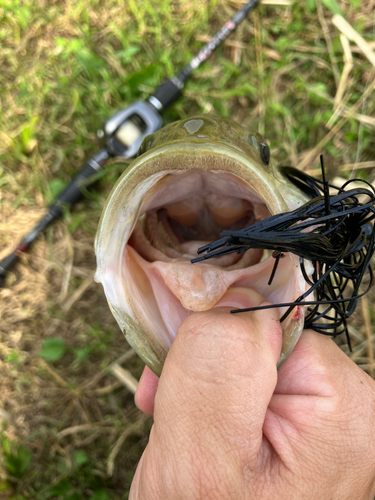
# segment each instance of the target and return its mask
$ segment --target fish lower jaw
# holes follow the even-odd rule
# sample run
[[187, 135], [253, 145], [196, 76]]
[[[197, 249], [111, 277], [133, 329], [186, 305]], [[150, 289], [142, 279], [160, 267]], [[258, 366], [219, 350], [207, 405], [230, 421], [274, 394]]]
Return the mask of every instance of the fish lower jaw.
[[[128, 244], [124, 252], [123, 266], [124, 286], [126, 290], [127, 300], [122, 308], [124, 313], [136, 319], [141, 328], [148, 343], [162, 363], [181, 325], [191, 313], [206, 311], [216, 307], [230, 307], [230, 309], [239, 309], [257, 306], [265, 300], [271, 303], [292, 302], [305, 291], [305, 282], [301, 273], [296, 271], [296, 257], [287, 254], [280, 264], [272, 284], [267, 284], [274, 262], [273, 257], [246, 268], [229, 270], [206, 264], [193, 265], [189, 262], [180, 260], [167, 262], [157, 261], [149, 262], [144, 259]], [[282, 360], [288, 355], [298, 339], [303, 327], [304, 311], [300, 306], [298, 317], [293, 314], [282, 324], [284, 342], [283, 343]], [[278, 314], [283, 315], [284, 310], [280, 310]]]

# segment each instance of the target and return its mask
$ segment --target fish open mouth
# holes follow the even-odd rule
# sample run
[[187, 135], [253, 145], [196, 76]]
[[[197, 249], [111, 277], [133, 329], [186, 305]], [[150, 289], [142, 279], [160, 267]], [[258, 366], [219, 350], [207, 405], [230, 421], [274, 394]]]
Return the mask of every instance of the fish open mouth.
[[[119, 181], [112, 193], [112, 204], [108, 204], [103, 214], [96, 242], [98, 265], [97, 280], [102, 282], [112, 311], [130, 343], [150, 366], [158, 373], [179, 327], [185, 318], [193, 312], [204, 311], [219, 306], [250, 307], [246, 294], [241, 293], [244, 287], [254, 289], [272, 303], [292, 302], [306, 290], [306, 283], [302, 275], [297, 257], [288, 253], [281, 259], [272, 284], [268, 284], [274, 263], [272, 256], [264, 250], [251, 249], [241, 254], [232, 254], [213, 259], [208, 263], [190, 263], [196, 257], [198, 248], [218, 238], [222, 230], [239, 230], [287, 208], [268, 175], [259, 175], [247, 165], [243, 165], [244, 159], [225, 146], [208, 151], [205, 143], [204, 152], [195, 144], [194, 153], [181, 151], [181, 146], [166, 146], [158, 151], [149, 153], [139, 158], [138, 172], [133, 164], [126, 183]], [[283, 323], [283, 357], [287, 357], [303, 327], [303, 314], [299, 308]], [[161, 363], [159, 369], [155, 364], [155, 358]], [[141, 176], [135, 184], [135, 173]], [[130, 334], [129, 330], [136, 331], [136, 335]]]

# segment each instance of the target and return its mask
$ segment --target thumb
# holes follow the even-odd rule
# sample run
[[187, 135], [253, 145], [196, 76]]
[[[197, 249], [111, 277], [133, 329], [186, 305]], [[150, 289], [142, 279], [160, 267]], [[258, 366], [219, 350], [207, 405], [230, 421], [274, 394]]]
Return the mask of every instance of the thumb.
[[[166, 360], [160, 380], [155, 400], [155, 426], [153, 439], [163, 441], [163, 445], [175, 449], [180, 446], [186, 448], [197, 444], [211, 454], [230, 453], [234, 450], [246, 452], [247, 461], [251, 453], [256, 457], [262, 442], [262, 428], [266, 411], [277, 381], [276, 365], [281, 351], [282, 334], [277, 310], [273, 309], [232, 315], [227, 307], [219, 307], [206, 312], [193, 314], [186, 319], [179, 329]], [[250, 307], [260, 305], [265, 299], [252, 289], [231, 289], [221, 302], [225, 304], [234, 303], [236, 307]]]

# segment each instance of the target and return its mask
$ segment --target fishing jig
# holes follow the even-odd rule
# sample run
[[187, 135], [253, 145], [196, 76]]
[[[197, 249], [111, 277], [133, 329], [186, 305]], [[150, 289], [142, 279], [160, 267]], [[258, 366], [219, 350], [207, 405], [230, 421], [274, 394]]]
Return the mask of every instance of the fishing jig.
[[[371, 223], [375, 217], [375, 189], [367, 182], [360, 179], [351, 180], [338, 187], [328, 183], [325, 177], [323, 158], [321, 155], [322, 180], [318, 180], [292, 167], [282, 167], [283, 172], [289, 180], [309, 196], [312, 200], [295, 210], [271, 216], [239, 231], [226, 230], [221, 233], [222, 238], [198, 249], [198, 254], [206, 253], [202, 256], [192, 260], [193, 263], [235, 252], [240, 254], [252, 248], [272, 250], [275, 262], [268, 284], [272, 283], [280, 260], [287, 251], [298, 256], [303, 276], [309, 286], [308, 290], [293, 302], [274, 304], [230, 311], [234, 313], [279, 307], [288, 308], [281, 318], [281, 322], [285, 320], [296, 306], [302, 304], [308, 306], [304, 326], [325, 335], [335, 336], [345, 333], [350, 349], [350, 341], [347, 326], [347, 320], [354, 312], [358, 299], [367, 293], [372, 285], [373, 275], [370, 262], [375, 250], [375, 232]], [[310, 278], [306, 272], [305, 261], [311, 261], [314, 270]], [[349, 188], [355, 182], [365, 183], [365, 188]], [[315, 294], [314, 300], [308, 300], [311, 293]], [[329, 188], [338, 194], [330, 195]], [[365, 289], [360, 288], [366, 279]]]

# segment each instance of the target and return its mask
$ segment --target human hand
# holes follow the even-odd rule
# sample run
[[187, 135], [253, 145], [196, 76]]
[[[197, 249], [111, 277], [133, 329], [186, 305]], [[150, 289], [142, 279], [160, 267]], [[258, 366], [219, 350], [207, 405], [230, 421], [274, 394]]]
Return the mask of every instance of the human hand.
[[[194, 500], [206, 499], [301, 500], [371, 500], [375, 492], [375, 382], [355, 365], [330, 339], [312, 331], [305, 331], [291, 355], [277, 373], [276, 366], [281, 347], [281, 330], [276, 309], [231, 315], [228, 308], [220, 308], [203, 313], [192, 314], [181, 326], [167, 358], [160, 381], [146, 368], [136, 395], [136, 403], [144, 411], [154, 414], [154, 423], [148, 445], [139, 463], [130, 494], [129, 500]], [[249, 289], [247, 307], [261, 304], [263, 298]]]

